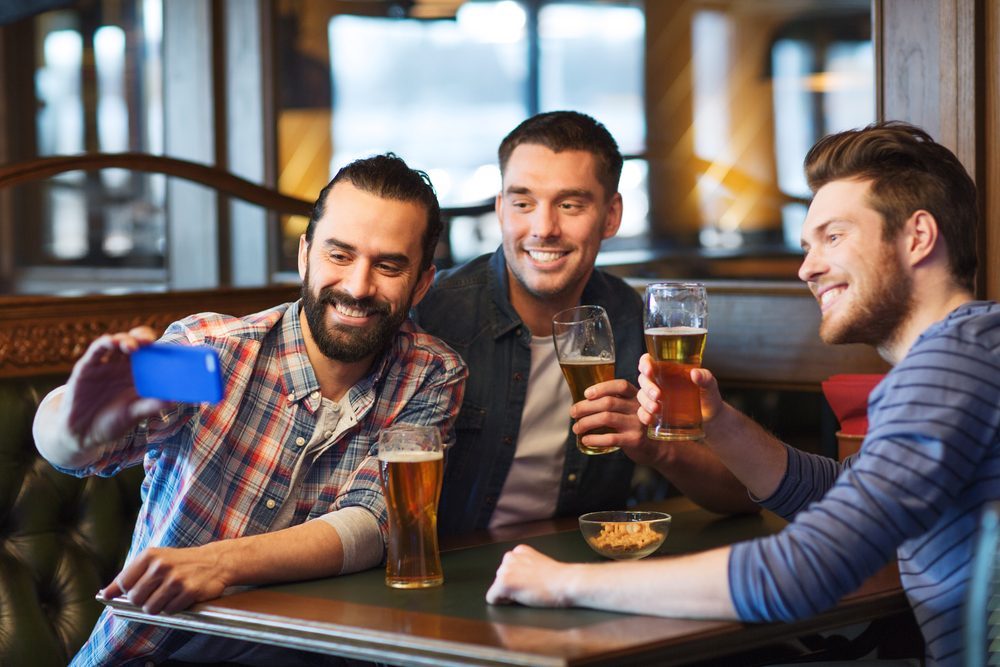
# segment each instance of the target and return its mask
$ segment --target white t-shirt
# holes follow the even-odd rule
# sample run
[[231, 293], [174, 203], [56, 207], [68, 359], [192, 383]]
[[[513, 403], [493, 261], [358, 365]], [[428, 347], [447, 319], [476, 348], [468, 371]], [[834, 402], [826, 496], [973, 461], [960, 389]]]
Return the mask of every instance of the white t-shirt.
[[572, 399], [568, 386], [560, 369], [551, 337], [532, 337], [530, 370], [520, 428], [514, 458], [489, 524], [491, 528], [509, 524], [548, 518], [554, 516], [564, 465], [564, 452]]

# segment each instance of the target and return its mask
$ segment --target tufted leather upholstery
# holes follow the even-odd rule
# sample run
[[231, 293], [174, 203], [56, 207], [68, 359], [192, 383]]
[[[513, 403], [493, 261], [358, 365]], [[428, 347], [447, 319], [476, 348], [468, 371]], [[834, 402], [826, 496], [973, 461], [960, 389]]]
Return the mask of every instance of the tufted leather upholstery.
[[141, 466], [130, 469], [112, 478], [79, 479], [56, 471], [36, 453], [30, 429], [38, 403], [50, 389], [64, 381], [63, 376], [0, 380], [0, 665], [65, 665], [87, 639], [103, 606], [94, 599], [96, 592], [118, 572], [130, 542], [140, 501]]

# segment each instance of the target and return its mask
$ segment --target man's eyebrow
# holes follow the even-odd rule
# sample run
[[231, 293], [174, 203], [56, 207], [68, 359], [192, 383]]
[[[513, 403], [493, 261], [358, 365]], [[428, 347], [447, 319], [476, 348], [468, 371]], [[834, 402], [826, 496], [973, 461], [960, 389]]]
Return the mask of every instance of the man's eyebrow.
[[[411, 262], [409, 256], [404, 253], [379, 253], [372, 259], [376, 262], [389, 262], [403, 266], [408, 266]], [[326, 251], [337, 249], [352, 253], [357, 253], [357, 248], [351, 244], [332, 238], [328, 238], [323, 241], [323, 246]]]
[[[594, 193], [587, 189], [573, 188], [568, 188], [557, 191], [555, 199], [559, 199], [573, 197], [590, 200], [595, 199]], [[511, 185], [506, 188], [504, 192], [509, 195], [517, 194], [532, 195], [531, 189], [525, 186]]]

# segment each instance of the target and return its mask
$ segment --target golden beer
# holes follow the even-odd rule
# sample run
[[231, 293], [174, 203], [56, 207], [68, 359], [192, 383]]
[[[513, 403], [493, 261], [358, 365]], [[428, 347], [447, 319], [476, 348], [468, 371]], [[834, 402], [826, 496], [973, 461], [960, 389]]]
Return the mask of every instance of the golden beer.
[[[599, 383], [614, 379], [615, 373], [614, 362], [598, 358], [580, 358], [569, 360], [560, 360], [560, 367], [569, 386], [574, 404], [585, 399], [584, 392], [589, 387]], [[581, 435], [577, 435], [577, 446], [580, 451], [589, 455], [599, 455], [617, 451], [619, 447], [589, 447], [581, 443]], [[608, 428], [601, 427], [587, 432], [593, 434], [601, 434], [614, 432]]]
[[690, 380], [690, 371], [701, 366], [707, 334], [706, 329], [693, 327], [659, 327], [645, 330], [646, 348], [653, 360], [653, 377], [661, 392], [660, 402], [661, 410], [656, 423], [649, 426], [647, 433], [650, 438], [662, 440], [692, 440], [704, 438], [700, 400], [700, 388]]
[[389, 532], [386, 567], [386, 584], [396, 588], [423, 588], [442, 584], [444, 579], [439, 555], [437, 533], [437, 510], [443, 475], [443, 451], [389, 451], [379, 453], [380, 472], [388, 514]]

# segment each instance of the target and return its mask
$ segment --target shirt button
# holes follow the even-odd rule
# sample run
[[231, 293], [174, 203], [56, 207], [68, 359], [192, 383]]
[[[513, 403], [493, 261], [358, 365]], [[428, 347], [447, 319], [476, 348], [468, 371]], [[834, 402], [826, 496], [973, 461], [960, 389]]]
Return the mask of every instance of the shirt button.
[[295, 401], [295, 393], [293, 392], [294, 393], [289, 393], [287, 397], [288, 401], [293, 402]]
[[320, 392], [318, 391], [314, 391], [313, 393], [312, 391], [311, 397], [314, 399], [319, 399], [320, 397]]
[[513, 376], [514, 381], [520, 382], [523, 378], [523, 374], [520, 372], [515, 372]]
[[144, 663], [144, 667], [155, 667], [155, 663], [152, 661], [147, 661]]
[[333, 431], [329, 430], [328, 430], [324, 432], [324, 438], [327, 439], [331, 438], [333, 434]]
[[339, 404], [340, 403], [334, 403], [332, 406], [333, 413], [334, 412], [339, 412], [341, 408]]
[[513, 444], [513, 439], [511, 436], [507, 436], [503, 438], [503, 442], [505, 445], [509, 445]]
[[276, 504], [275, 500], [271, 499], [268, 499], [265, 504], [265, 506], [269, 509], [274, 509], [276, 505]]
[[306, 441], [303, 437], [297, 437], [295, 441], [295, 446], [300, 447], [304, 445]]
[[572, 473], [567, 476], [567, 480], [570, 482], [575, 482], [578, 476], [574, 473]]

